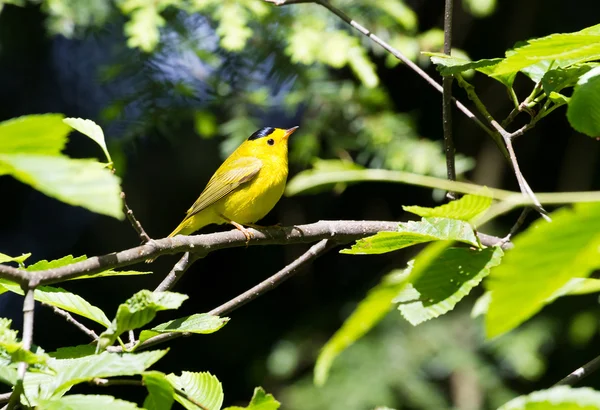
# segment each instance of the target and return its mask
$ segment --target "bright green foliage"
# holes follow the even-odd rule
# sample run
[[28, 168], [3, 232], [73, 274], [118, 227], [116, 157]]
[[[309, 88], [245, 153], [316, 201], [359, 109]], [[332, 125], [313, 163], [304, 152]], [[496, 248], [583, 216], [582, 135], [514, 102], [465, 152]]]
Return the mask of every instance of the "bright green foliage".
[[463, 248], [448, 248], [435, 259], [428, 266], [414, 282], [407, 285], [392, 302], [401, 304], [397, 307], [402, 314], [411, 324], [416, 325], [446, 313], [454, 308], [457, 303], [463, 298], [488, 275], [491, 268], [500, 264], [503, 252], [499, 247], [478, 250]]
[[171, 383], [163, 373], [156, 371], [151, 371], [143, 373], [143, 383], [147, 388], [149, 393], [146, 399], [145, 399], [143, 407], [147, 410], [167, 410], [171, 409], [174, 399], [174, 389]]
[[49, 196], [69, 204], [81, 206], [93, 211], [120, 219], [124, 218], [120, 194], [119, 179], [102, 165], [94, 160], [71, 159], [60, 154], [66, 143], [70, 127], [62, 121], [62, 115], [56, 114], [26, 116], [0, 123], [0, 175], [8, 174]]
[[385, 277], [377, 286], [370, 290], [367, 296], [359, 303], [357, 307], [345, 321], [341, 328], [329, 339], [322, 349], [315, 364], [314, 377], [315, 384], [319, 386], [325, 384], [329, 371], [334, 360], [339, 354], [363, 336], [377, 324], [393, 307], [392, 301], [406, 285], [405, 280], [413, 265], [409, 263], [408, 269], [393, 271]]
[[594, 390], [590, 388], [574, 388], [567, 386], [558, 386], [549, 389], [535, 392], [525, 396], [521, 396], [514, 399], [499, 408], [498, 410], [592, 410], [596, 410], [600, 409], [600, 392]]
[[563, 67], [578, 62], [580, 63], [600, 59], [600, 25], [596, 25], [574, 33], [554, 34], [541, 38], [530, 40], [526, 44], [513, 50], [494, 70], [494, 75], [506, 74], [518, 71], [535, 63], [545, 60], [555, 60], [558, 67]]
[[158, 350], [132, 354], [125, 353], [121, 354], [104, 352], [98, 355], [92, 355], [74, 359], [48, 359], [47, 364], [56, 373], [34, 373], [28, 372], [25, 377], [24, 385], [26, 397], [34, 404], [39, 400], [54, 398], [59, 398], [67, 392], [76, 384], [86, 382], [96, 378], [104, 378], [118, 376], [131, 376], [140, 374], [166, 354], [167, 350]]
[[112, 162], [110, 155], [107, 148], [103, 131], [96, 123], [92, 121], [87, 119], [75, 118], [66, 118], [62, 121], [81, 133], [87, 136], [98, 144], [102, 149], [108, 161]]
[[31, 253], [22, 254], [22, 255], [15, 257], [13, 257], [0, 253], [0, 263], [3, 263], [16, 262], [20, 265], [22, 265], [26, 259], [28, 259], [31, 255]]
[[[8, 359], [13, 363], [22, 361], [31, 364], [44, 364], [49, 356], [43, 353], [35, 353], [23, 348], [23, 344], [17, 338], [17, 331], [10, 329], [12, 321], [6, 318], [0, 318], [0, 362]], [[2, 378], [0, 375], [0, 381]]]
[[[32, 272], [56, 268], [69, 265], [75, 263], [80, 262], [87, 259], [87, 256], [83, 255], [74, 258], [72, 255], [67, 255], [63, 257], [52, 261], [41, 260], [31, 265], [27, 266], [26, 270]], [[151, 274], [153, 272], [147, 271], [123, 271], [107, 270], [95, 274], [79, 276], [70, 280], [90, 279], [102, 277], [123, 276], [127, 276]]]
[[579, 81], [580, 77], [592, 69], [594, 65], [590, 63], [586, 64], [576, 65], [566, 68], [561, 68], [549, 70], [545, 72], [541, 80], [542, 85], [544, 92], [548, 95], [553, 92], [558, 92], [567, 87], [572, 87]]
[[152, 321], [158, 311], [173, 309], [177, 309], [189, 296], [173, 292], [152, 292], [148, 290], [142, 290], [135, 294], [124, 303], [119, 306], [116, 316], [106, 331], [100, 335], [99, 346], [101, 349], [110, 345], [124, 332], [142, 327]]
[[438, 217], [456, 219], [464, 221], [471, 221], [484, 212], [491, 206], [492, 202], [491, 194], [487, 188], [482, 191], [480, 195], [476, 195], [468, 194], [457, 200], [452, 201], [446, 204], [433, 208], [414, 206], [403, 206], [404, 210], [423, 217]]
[[475, 61], [471, 61], [466, 59], [454, 56], [450, 56], [440, 53], [427, 52], [422, 54], [430, 56], [432, 62], [437, 65], [438, 71], [444, 76], [452, 75], [464, 72], [470, 70], [478, 70], [484, 67], [492, 67], [497, 65], [502, 60], [501, 58], [489, 59], [484, 59]]
[[[39, 302], [54, 306], [72, 313], [85, 317], [98, 323], [106, 327], [110, 326], [110, 321], [104, 312], [96, 306], [94, 306], [81, 297], [73, 293], [67, 291], [61, 288], [46, 286], [41, 286], [35, 290], [34, 297]], [[0, 280], [0, 287], [17, 294], [23, 295], [23, 292], [19, 285], [4, 280]]]
[[160, 324], [149, 330], [143, 330], [140, 335], [139, 341], [142, 342], [149, 338], [161, 333], [176, 332], [184, 333], [184, 332], [200, 334], [208, 334], [216, 332], [224, 326], [230, 319], [226, 317], [220, 317], [204, 313], [202, 314], [197, 314], [173, 320]]
[[344, 249], [339, 253], [350, 254], [378, 254], [385, 253], [401, 249], [418, 244], [434, 241], [456, 241], [465, 243], [473, 246], [478, 247], [478, 241], [471, 226], [467, 222], [446, 218], [424, 218], [418, 222], [410, 221], [406, 223], [400, 223], [399, 228], [397, 232], [380, 232], [373, 236], [358, 240], [350, 249]]
[[224, 397], [222, 386], [216, 377], [207, 372], [196, 373], [183, 371], [181, 376], [177, 376], [173, 374], [167, 375], [168, 380], [172, 383], [175, 388], [184, 392], [190, 397], [203, 406], [203, 409], [201, 409], [197, 406], [179, 395], [175, 395], [175, 399], [188, 410], [218, 410], [221, 408]]
[[600, 67], [596, 67], [582, 76], [577, 83], [572, 96], [570, 100], [567, 112], [567, 116], [572, 127], [578, 131], [592, 137], [600, 137]]
[[58, 359], [69, 359], [80, 358], [85, 356], [89, 356], [95, 354], [96, 348], [93, 344], [87, 344], [86, 345], [82, 345], [63, 347], [57, 349], [56, 351], [48, 353], [51, 357]]
[[125, 401], [106, 395], [67, 395], [57, 399], [41, 400], [35, 408], [39, 410], [105, 410], [109, 409], [114, 410], [134, 410], [140, 408], [134, 403]]
[[506, 253], [502, 264], [492, 271], [486, 283], [486, 287], [492, 294], [491, 301], [486, 318], [486, 332], [488, 337], [494, 337], [510, 330], [522, 323], [540, 310], [548, 300], [572, 278], [583, 278], [588, 276], [592, 270], [600, 266], [600, 204], [576, 204], [573, 209], [562, 209], [553, 213], [553, 222], [537, 221], [526, 231], [515, 238], [513, 249]]
[[497, 3], [497, 0], [463, 0], [462, 3], [464, 8], [470, 13], [474, 16], [480, 18], [487, 17], [495, 11]]
[[253, 396], [248, 406], [244, 407], [234, 406], [228, 407], [223, 410], [276, 410], [280, 408], [280, 403], [274, 398], [272, 394], [267, 394], [262, 387], [257, 387], [254, 391]]

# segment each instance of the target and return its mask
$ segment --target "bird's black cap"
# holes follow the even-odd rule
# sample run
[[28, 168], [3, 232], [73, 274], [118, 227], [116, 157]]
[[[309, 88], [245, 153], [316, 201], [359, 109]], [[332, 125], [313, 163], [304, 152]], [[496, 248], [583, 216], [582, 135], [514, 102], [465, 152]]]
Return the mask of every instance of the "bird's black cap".
[[250, 142], [250, 140], [254, 140], [268, 136], [272, 134], [275, 130], [275, 128], [271, 127], [263, 127], [258, 130], [251, 135], [248, 139]]

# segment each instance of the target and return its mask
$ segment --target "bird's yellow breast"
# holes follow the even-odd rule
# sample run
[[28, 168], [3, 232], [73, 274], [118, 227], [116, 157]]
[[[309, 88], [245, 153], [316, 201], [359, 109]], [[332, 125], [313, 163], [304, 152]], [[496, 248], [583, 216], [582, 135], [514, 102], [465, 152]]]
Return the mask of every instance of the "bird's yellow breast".
[[229, 219], [241, 224], [255, 223], [268, 214], [280, 199], [284, 191], [288, 173], [287, 158], [270, 157], [272, 158], [262, 158], [263, 165], [255, 178], [237, 189], [233, 192], [215, 204], [215, 210]]

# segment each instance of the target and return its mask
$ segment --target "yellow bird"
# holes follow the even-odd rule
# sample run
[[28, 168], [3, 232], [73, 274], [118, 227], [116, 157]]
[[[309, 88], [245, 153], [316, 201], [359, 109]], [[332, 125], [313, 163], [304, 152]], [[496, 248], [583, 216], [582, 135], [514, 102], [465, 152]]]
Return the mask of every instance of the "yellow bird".
[[251, 225], [266, 216], [280, 199], [284, 191], [288, 174], [288, 138], [298, 127], [287, 129], [265, 127], [257, 130], [230, 155], [216, 171], [196, 201], [187, 212], [185, 218], [168, 237], [172, 237], [178, 234], [188, 235], [208, 225], [228, 223], [242, 231], [248, 240], [253, 236], [243, 225]]

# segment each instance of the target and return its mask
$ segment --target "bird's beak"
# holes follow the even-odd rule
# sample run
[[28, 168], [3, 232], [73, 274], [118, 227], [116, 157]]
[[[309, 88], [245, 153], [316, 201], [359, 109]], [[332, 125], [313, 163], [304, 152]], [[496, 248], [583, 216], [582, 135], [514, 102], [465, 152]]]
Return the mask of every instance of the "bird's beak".
[[291, 134], [295, 132], [299, 127], [300, 126], [296, 126], [286, 130], [284, 136], [283, 135], [283, 140], [287, 140]]

